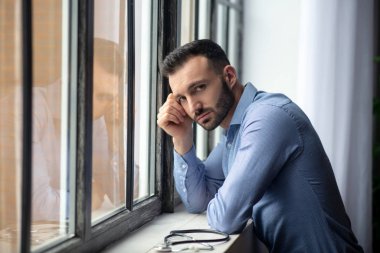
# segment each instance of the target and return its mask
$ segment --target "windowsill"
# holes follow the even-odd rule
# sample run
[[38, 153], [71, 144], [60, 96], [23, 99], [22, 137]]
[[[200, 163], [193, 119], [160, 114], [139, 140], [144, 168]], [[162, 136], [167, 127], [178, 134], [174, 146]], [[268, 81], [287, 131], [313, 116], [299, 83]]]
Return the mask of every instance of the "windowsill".
[[[205, 212], [202, 214], [190, 214], [184, 209], [183, 205], [180, 205], [176, 208], [174, 213], [166, 213], [159, 216], [149, 223], [129, 235], [125, 238], [113, 244], [103, 251], [103, 253], [133, 252], [137, 253], [141, 252], [150, 253], [156, 252], [154, 248], [157, 245], [162, 244], [165, 236], [169, 234], [171, 230], [186, 229], [209, 229]], [[222, 252], [247, 252], [240, 250], [250, 248], [249, 252], [253, 252], [254, 237], [252, 233], [252, 224], [248, 224], [241, 234], [233, 235], [230, 236], [230, 240], [226, 243], [215, 245], [213, 252], [217, 253]]]

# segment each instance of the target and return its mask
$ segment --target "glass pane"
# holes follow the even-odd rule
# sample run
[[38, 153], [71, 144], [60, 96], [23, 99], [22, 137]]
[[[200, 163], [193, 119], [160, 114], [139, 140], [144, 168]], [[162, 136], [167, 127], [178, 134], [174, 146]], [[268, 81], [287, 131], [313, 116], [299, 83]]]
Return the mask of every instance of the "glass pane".
[[125, 117], [126, 111], [126, 89], [125, 80], [126, 66], [125, 61], [126, 49], [125, 44], [126, 32], [126, 21], [125, 1], [113, 0], [95, 0], [94, 40], [93, 86], [93, 117], [92, 170], [93, 174], [92, 195], [92, 220], [94, 221], [103, 218], [124, 206], [125, 202], [125, 167], [126, 121]]
[[228, 39], [228, 57], [230, 61], [231, 65], [232, 65], [236, 68], [239, 68], [238, 64], [238, 60], [239, 54], [238, 56], [239, 50], [239, 31], [240, 33], [239, 25], [240, 27], [239, 20], [239, 14], [240, 12], [234, 9], [230, 8], [229, 11], [229, 19], [228, 26], [229, 24], [228, 32], [229, 30]]
[[18, 252], [20, 220], [20, 213], [18, 212], [20, 205], [20, 182], [22, 137], [21, 133], [22, 125], [21, 70], [22, 63], [21, 60], [21, 4], [19, 0], [2, 0], [0, 3], [0, 252]]
[[217, 10], [216, 8], [217, 14], [217, 18], [216, 37], [216, 41], [226, 52], [227, 50], [226, 46], [227, 42], [226, 40], [227, 36], [227, 30], [226, 28], [228, 23], [226, 22], [228, 21], [227, 18], [228, 7], [225, 7], [227, 6], [221, 4], [217, 4]]
[[[211, 5], [211, 1], [205, 0], [200, 0], [198, 4], [198, 33], [199, 39], [203, 39], [210, 38], [210, 25]], [[195, 141], [196, 145], [196, 154], [199, 159], [204, 160], [208, 157], [208, 132], [199, 125], [195, 123], [196, 131]]]
[[195, 26], [195, 2], [196, 1], [192, 0], [181, 1], [181, 25], [180, 30], [181, 28], [181, 45], [183, 45], [193, 40], [194, 40]]
[[[155, 120], [152, 123], [151, 119], [155, 119], [155, 99], [156, 92], [152, 70], [156, 70], [155, 62], [156, 56], [152, 50], [156, 44], [154, 34], [155, 26], [151, 25], [156, 22], [157, 12], [157, 1], [145, 0], [140, 1], [135, 1], [135, 37], [135, 45], [136, 49], [135, 58], [136, 79], [135, 86], [135, 135], [134, 152], [135, 156], [134, 171], [134, 201], [136, 202], [154, 194], [154, 176], [155, 138], [154, 134], [155, 126]], [[145, 15], [150, 12], [152, 15]]]
[[[227, 41], [227, 35], [228, 37], [226, 26], [227, 28], [228, 22], [228, 18], [227, 20], [228, 12], [228, 7], [222, 4], [218, 3], [216, 10], [217, 14], [216, 35], [216, 39], [215, 40], [226, 52], [228, 56]], [[221, 127], [217, 127], [216, 129], [211, 132], [210, 133], [209, 137], [210, 135], [211, 146], [214, 147], [218, 144], [223, 131]]]
[[39, 248], [55, 239], [60, 238], [68, 233], [69, 206], [68, 169], [65, 163], [67, 159], [67, 147], [65, 142], [67, 135], [67, 115], [64, 110], [67, 105], [65, 96], [68, 84], [64, 82], [64, 72], [63, 55], [67, 58], [67, 53], [63, 54], [64, 45], [68, 39], [63, 37], [63, 19], [67, 13], [63, 5], [66, 1], [35, 0], [33, 4], [32, 22], [33, 26], [33, 112], [32, 169], [32, 212], [31, 239], [32, 249]]

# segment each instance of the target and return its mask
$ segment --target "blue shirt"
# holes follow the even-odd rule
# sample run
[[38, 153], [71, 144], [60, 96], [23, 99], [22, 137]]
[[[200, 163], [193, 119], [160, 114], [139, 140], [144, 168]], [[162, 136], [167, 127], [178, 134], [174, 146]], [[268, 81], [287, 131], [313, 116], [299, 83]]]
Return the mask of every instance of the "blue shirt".
[[208, 223], [214, 229], [229, 233], [241, 232], [249, 218], [253, 219], [255, 233], [267, 246], [271, 252], [329, 252], [363, 252], [354, 235], [337, 186], [331, 165], [318, 136], [307, 117], [297, 105], [284, 95], [259, 92], [248, 82], [238, 103], [229, 127], [224, 132], [220, 142], [203, 162], [196, 157], [194, 147], [182, 157], [174, 151], [174, 175], [176, 188], [188, 211], [198, 213], [207, 210]]

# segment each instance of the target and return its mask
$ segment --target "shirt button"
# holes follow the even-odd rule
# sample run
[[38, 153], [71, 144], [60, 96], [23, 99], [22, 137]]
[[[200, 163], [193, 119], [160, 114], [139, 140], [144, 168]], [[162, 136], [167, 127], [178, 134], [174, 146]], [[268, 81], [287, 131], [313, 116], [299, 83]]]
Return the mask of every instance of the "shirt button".
[[186, 164], [182, 164], [182, 168], [183, 170], [187, 169], [187, 165]]
[[186, 188], [185, 189], [184, 187], [183, 192], [186, 192]]
[[227, 143], [227, 148], [230, 149], [232, 145], [231, 143]]

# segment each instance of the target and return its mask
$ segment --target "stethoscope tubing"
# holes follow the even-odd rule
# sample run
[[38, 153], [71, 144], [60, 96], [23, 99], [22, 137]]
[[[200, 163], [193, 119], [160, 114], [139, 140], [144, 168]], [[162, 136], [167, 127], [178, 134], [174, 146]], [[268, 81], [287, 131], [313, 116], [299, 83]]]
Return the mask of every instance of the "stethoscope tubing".
[[[190, 243], [206, 243], [221, 242], [225, 242], [229, 240], [230, 236], [226, 233], [214, 230], [208, 229], [188, 229], [186, 230], [172, 230], [169, 235], [165, 236], [164, 240], [165, 244], [170, 245], [174, 245]], [[194, 233], [205, 233], [216, 234], [222, 236], [221, 238], [209, 239], [199, 239], [195, 240], [195, 239], [190, 240], [176, 241], [172, 242], [168, 240], [170, 237], [179, 236], [184, 236], [184, 234], [190, 234]]]

